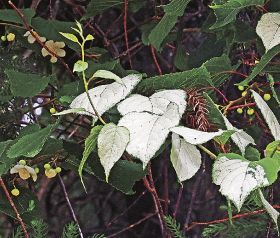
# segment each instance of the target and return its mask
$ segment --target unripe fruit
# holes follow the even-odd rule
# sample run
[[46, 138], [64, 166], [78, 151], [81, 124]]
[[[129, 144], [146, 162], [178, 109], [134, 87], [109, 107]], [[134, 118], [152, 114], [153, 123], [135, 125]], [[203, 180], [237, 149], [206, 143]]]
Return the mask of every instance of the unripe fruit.
[[238, 108], [237, 111], [238, 114], [242, 114], [243, 113], [243, 109], [242, 108]]
[[56, 109], [52, 107], [53, 108], [49, 108], [51, 109], [49, 110], [51, 114], [55, 114], [56, 113]]
[[1, 40], [4, 41], [8, 40], [7, 39], [5, 35], [3, 35], [2, 37], [1, 35]]
[[56, 167], [55, 170], [58, 174], [59, 173], [62, 171], [61, 167]]
[[271, 99], [271, 95], [267, 93], [263, 95], [263, 97], [265, 101], [269, 101]]
[[15, 188], [11, 190], [11, 194], [14, 196], [18, 196], [20, 193], [20, 191], [16, 188]]
[[51, 168], [52, 169], [45, 170], [45, 174], [48, 178], [52, 178], [56, 176], [57, 173], [56, 170], [55, 170]]
[[7, 40], [8, 41], [10, 42], [15, 40], [15, 34], [11, 33], [10, 33], [6, 36]]
[[38, 174], [40, 170], [39, 169], [37, 166], [34, 170], [36, 174], [37, 173]]
[[247, 110], [247, 114], [249, 115], [253, 115], [254, 113], [254, 109], [250, 108]]
[[47, 170], [51, 169], [51, 165], [49, 163], [45, 163], [47, 164], [44, 164], [44, 168]]
[[17, 163], [19, 163], [19, 165], [24, 165], [22, 166], [26, 165], [26, 161], [25, 160], [21, 160]]
[[242, 92], [241, 96], [242, 94], [242, 97], [245, 97], [247, 95], [247, 91], [243, 91], [245, 92]]
[[245, 87], [240, 85], [239, 87], [238, 85], [238, 89], [241, 91], [244, 91], [245, 89]]

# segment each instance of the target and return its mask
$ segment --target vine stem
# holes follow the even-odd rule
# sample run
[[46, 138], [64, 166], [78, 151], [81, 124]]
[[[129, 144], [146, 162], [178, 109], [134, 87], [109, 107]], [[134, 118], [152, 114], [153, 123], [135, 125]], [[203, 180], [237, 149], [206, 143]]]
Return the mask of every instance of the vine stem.
[[73, 208], [71, 204], [70, 200], [67, 193], [65, 185], [60, 175], [58, 174], [59, 181], [62, 188], [63, 192], [65, 198], [69, 209], [73, 219], [75, 222], [78, 228], [78, 231], [81, 238], [84, 238], [82, 231], [77, 218]]
[[217, 159], [217, 156], [205, 147], [201, 145], [196, 145], [207, 154], [213, 159]]
[[161, 231], [164, 238], [165, 236], [165, 231], [164, 214], [163, 209], [161, 205], [160, 200], [157, 193], [154, 182], [151, 169], [150, 163], [147, 165], [148, 173], [147, 177], [143, 178], [144, 185], [151, 194], [153, 198], [156, 212], [158, 215]]
[[[88, 83], [86, 79], [85, 73], [84, 69], [82, 72], [82, 76], [84, 84], [86, 94], [88, 99], [95, 114], [104, 126], [106, 123], [102, 118], [95, 107], [93, 102], [89, 94], [88, 89]], [[84, 49], [85, 39], [81, 31], [80, 35], [82, 38], [83, 42], [80, 44], [82, 57], [82, 62], [86, 63], [85, 62], [85, 53]]]
[[0, 176], [0, 184], [3, 189], [6, 196], [11, 206], [14, 211], [19, 222], [22, 228], [25, 238], [29, 238], [30, 237], [27, 230], [26, 226], [17, 209], [13, 201], [11, 196], [10, 195], [8, 190], [2, 178]]

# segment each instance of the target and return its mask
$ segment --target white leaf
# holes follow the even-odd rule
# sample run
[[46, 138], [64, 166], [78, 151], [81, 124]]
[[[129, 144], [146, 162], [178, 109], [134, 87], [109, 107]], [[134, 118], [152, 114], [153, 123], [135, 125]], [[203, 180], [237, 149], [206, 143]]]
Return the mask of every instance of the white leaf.
[[108, 181], [108, 178], [111, 170], [114, 165], [121, 157], [126, 148], [127, 145], [129, 141], [129, 133], [128, 129], [124, 127], [118, 126], [112, 123], [109, 123], [104, 126], [101, 130], [98, 136], [98, 154], [101, 163], [104, 168], [106, 177], [106, 181]]
[[153, 113], [161, 115], [165, 112], [167, 107], [171, 102], [177, 104], [179, 108], [179, 112], [182, 116], [184, 112], [186, 107], [186, 92], [183, 90], [165, 90], [156, 93], [151, 96], [150, 98], [153, 108]]
[[170, 158], [173, 166], [180, 181], [181, 182], [185, 180], [189, 179], [195, 175], [195, 174], [199, 169], [201, 165], [201, 155], [199, 150], [193, 145], [180, 138], [176, 133], [172, 133], [172, 146]]
[[207, 142], [214, 138], [214, 137], [222, 135], [225, 131], [221, 130], [219, 130], [216, 132], [206, 132], [193, 129], [182, 126], [178, 126], [170, 129], [170, 131], [171, 131], [183, 137], [185, 140], [187, 142], [194, 145], [199, 145]]
[[269, 204], [269, 203], [265, 198], [261, 190], [259, 189], [258, 191], [263, 205], [265, 208], [267, 212], [273, 220], [276, 225], [278, 233], [278, 237], [279, 235], [278, 220], [279, 216], [279, 212]]
[[280, 44], [280, 14], [278, 13], [267, 13], [263, 15], [262, 16], [257, 25], [256, 30], [257, 34], [260, 36], [267, 51], [271, 49], [275, 46], [279, 44]]
[[165, 90], [155, 93], [151, 96], [149, 98], [141, 95], [133, 95], [123, 101], [118, 105], [118, 109], [122, 116], [123, 115], [127, 114], [130, 112], [143, 112], [145, 111], [160, 115], [164, 114], [167, 108], [167, 107], [170, 103], [174, 103], [178, 105], [180, 115], [183, 115], [184, 112], [186, 107], [186, 92], [183, 90]]
[[267, 178], [263, 167], [259, 165], [255, 165], [248, 161], [244, 159], [230, 159], [224, 156], [222, 156], [215, 161], [213, 168], [213, 181], [216, 185], [220, 185], [220, 192], [234, 203], [239, 212], [248, 195], [254, 190], [261, 187], [268, 186], [269, 182]]
[[252, 90], [251, 90], [253, 94], [255, 101], [261, 112], [262, 113], [264, 118], [267, 123], [272, 135], [274, 136], [275, 140], [280, 140], [280, 125], [276, 117], [265, 101], [262, 98], [259, 94]]
[[236, 131], [235, 133], [231, 135], [231, 138], [236, 145], [237, 145], [240, 150], [242, 154], [244, 154], [247, 146], [250, 144], [256, 145], [255, 144], [254, 139], [248, 134], [244, 131], [240, 129], [238, 129], [232, 125], [226, 117], [222, 114], [223, 119], [225, 123], [225, 125], [228, 130], [232, 130]]
[[[116, 82], [106, 85], [102, 85], [95, 88], [89, 90], [89, 94], [98, 113], [101, 115], [122, 100], [129, 94], [130, 94], [134, 87], [138, 84], [141, 79], [141, 75], [129, 75], [122, 79], [123, 85]], [[94, 116], [95, 114], [93, 109], [89, 101], [85, 92], [74, 99], [70, 105], [70, 108], [84, 108], [86, 112], [82, 112], [78, 114], [82, 114], [92, 116], [96, 121], [98, 116]]]
[[86, 112], [84, 108], [77, 108], [73, 109], [69, 109], [59, 112], [58, 112], [52, 115], [58, 116], [63, 115], [64, 115], [72, 113], [77, 113], [77, 114], [82, 112]]
[[166, 111], [163, 115], [157, 115], [146, 112], [132, 112], [127, 114], [119, 121], [118, 125], [128, 128], [130, 135], [130, 140], [126, 149], [128, 153], [135, 157], [139, 158], [143, 163], [143, 167], [145, 168], [150, 159], [151, 159], [160, 148], [165, 141], [169, 133], [169, 129], [179, 124], [180, 118], [177, 105], [173, 103], [170, 103]]
[[149, 98], [148, 97], [137, 94], [133, 94], [135, 95], [132, 95], [126, 99], [119, 103], [117, 108], [121, 115], [123, 115], [123, 116], [131, 112], [152, 112], [152, 105]]
[[102, 78], [115, 80], [117, 82], [121, 84], [123, 84], [122, 79], [118, 76], [110, 71], [104, 70], [97, 70], [92, 76], [91, 78]]

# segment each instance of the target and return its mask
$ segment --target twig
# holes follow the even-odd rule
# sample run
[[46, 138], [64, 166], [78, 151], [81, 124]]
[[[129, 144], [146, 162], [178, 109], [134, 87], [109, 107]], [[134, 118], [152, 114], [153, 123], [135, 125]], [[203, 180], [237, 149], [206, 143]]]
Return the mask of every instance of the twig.
[[146, 220], [154, 216], [155, 215], [157, 214], [155, 213], [148, 215], [145, 217], [141, 219], [135, 223], [134, 223], [123, 229], [111, 235], [107, 236], [107, 238], [115, 237], [116, 236], [126, 231], [131, 229], [140, 224]]
[[128, 0], [124, 0], [124, 14], [123, 23], [124, 31], [125, 41], [126, 49], [128, 53], [128, 57], [131, 70], [132, 68], [132, 64], [131, 57], [129, 49], [128, 35], [127, 30], [127, 21], [128, 5]]
[[64, 61], [61, 57], [59, 57], [56, 53], [51, 50], [39, 39], [38, 35], [35, 34], [28, 23], [20, 9], [17, 8], [12, 2], [13, 1], [8, 1], [8, 4], [15, 10], [18, 15], [22, 20], [23, 23], [25, 27], [35, 39], [39, 44], [42, 48], [44, 48], [53, 56], [59, 59], [66, 69], [70, 74], [74, 79], [74, 75], [73, 73], [69, 67]]
[[60, 175], [58, 174], [59, 181], [63, 191], [64, 195], [65, 198], [70, 212], [74, 221], [77, 225], [78, 227], [78, 231], [81, 238], [83, 238], [84, 237], [80, 226], [77, 218], [73, 208], [71, 204], [70, 200], [67, 193], [65, 185]]
[[155, 50], [153, 46], [150, 46], [150, 49], [154, 63], [155, 64], [159, 74], [162, 75], [162, 73], [163, 75], [162, 70], [160, 66], [156, 57]]
[[0, 184], [3, 189], [8, 200], [11, 206], [15, 213], [18, 220], [19, 221], [23, 231], [25, 238], [29, 238], [30, 237], [27, 230], [26, 226], [19, 213], [13, 201], [5, 184], [2, 178], [0, 176]]
[[179, 188], [179, 190], [178, 195], [175, 207], [173, 214], [173, 218], [176, 219], [176, 217], [180, 204], [181, 199], [182, 197], [182, 193], [184, 188], [183, 185]]
[[[220, 223], [226, 222], [230, 220], [230, 218], [222, 218], [224, 219], [220, 219], [207, 222], [193, 222], [190, 227], [186, 227], [184, 228], [188, 231], [192, 229], [196, 226], [201, 225], [208, 225]], [[238, 219], [253, 215], [260, 214], [266, 212], [266, 210], [264, 209], [260, 209], [262, 210], [258, 210], [244, 213], [240, 214], [238, 214], [232, 217], [232, 219]], [[271, 207], [278, 209], [280, 209], [280, 205], [274, 205]]]

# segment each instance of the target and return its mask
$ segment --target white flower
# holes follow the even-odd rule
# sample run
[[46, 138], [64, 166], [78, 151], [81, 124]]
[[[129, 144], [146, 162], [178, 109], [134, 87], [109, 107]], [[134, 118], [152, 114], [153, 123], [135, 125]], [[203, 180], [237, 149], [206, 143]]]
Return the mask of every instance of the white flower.
[[11, 167], [10, 173], [12, 174], [14, 174], [18, 173], [20, 178], [24, 179], [22, 180], [26, 180], [31, 177], [32, 177], [33, 181], [35, 182], [37, 179], [37, 175], [35, 171], [32, 167], [25, 165], [20, 165], [19, 164], [15, 165], [12, 169]]
[[[25, 38], [26, 36], [28, 41], [30, 44], [33, 44], [36, 40], [34, 36], [32, 35], [30, 31], [28, 31], [24, 34]], [[46, 38], [44, 37], [40, 37], [36, 32], [32, 30], [33, 34], [35, 34], [41, 42], [45, 42], [46, 40]]]
[[[50, 40], [46, 42], [45, 45], [50, 51], [54, 53], [58, 56], [60, 57], [64, 57], [66, 54], [65, 50], [61, 49], [66, 46], [64, 42], [55, 42], [52, 40]], [[50, 63], [55, 63], [57, 62], [57, 58], [58, 57], [54, 56], [44, 48], [43, 47], [41, 51], [43, 56], [46, 57], [48, 55], [52, 56], [51, 57], [50, 61], [52, 62]]]

